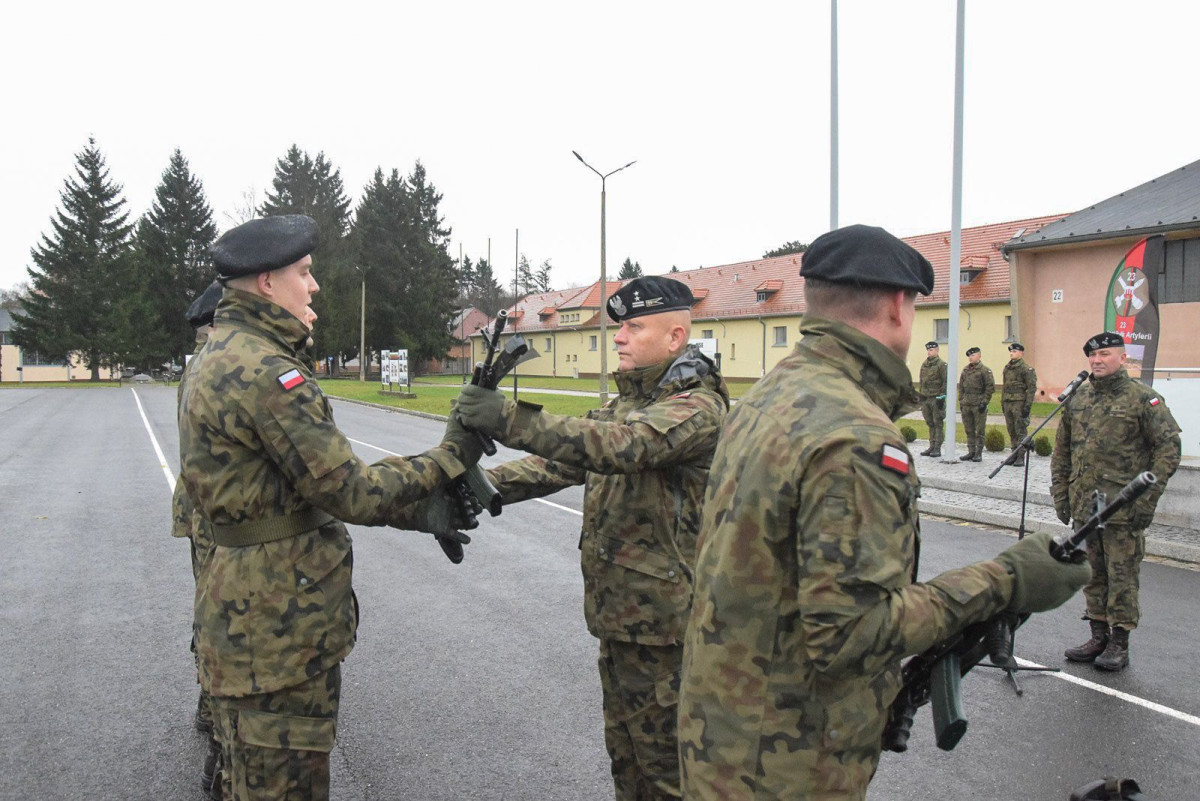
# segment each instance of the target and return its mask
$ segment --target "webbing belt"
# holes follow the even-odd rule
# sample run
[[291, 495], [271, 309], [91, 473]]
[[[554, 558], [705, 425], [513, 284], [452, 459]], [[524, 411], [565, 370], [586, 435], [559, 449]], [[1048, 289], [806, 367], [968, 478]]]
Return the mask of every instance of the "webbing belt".
[[314, 508], [287, 515], [245, 522], [237, 524], [212, 525], [213, 537], [216, 545], [227, 547], [241, 547], [272, 542], [288, 538], [317, 528], [336, 519], [332, 515]]

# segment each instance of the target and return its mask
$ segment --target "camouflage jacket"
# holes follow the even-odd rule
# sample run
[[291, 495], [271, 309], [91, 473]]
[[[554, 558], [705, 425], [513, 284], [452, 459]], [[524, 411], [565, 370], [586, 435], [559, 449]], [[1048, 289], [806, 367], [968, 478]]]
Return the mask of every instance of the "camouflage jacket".
[[948, 379], [948, 367], [946, 362], [939, 357], [929, 357], [921, 365], [919, 375], [919, 391], [923, 400], [931, 400], [939, 396], [943, 396], [947, 393]]
[[[193, 536], [196, 524], [204, 519], [196, 514], [194, 519], [195, 507], [187, 493], [185, 483], [181, 480], [177, 480], [175, 486], [172, 499], [172, 528], [171, 533], [172, 537], [184, 538]], [[185, 366], [181, 374], [179, 386], [177, 392], [177, 403], [181, 400], [186, 382], [191, 360]], [[197, 347], [193, 354], [193, 362], [195, 356], [199, 354], [207, 337], [197, 342]]]
[[1109, 523], [1144, 528], [1149, 522], [1166, 483], [1180, 463], [1181, 448], [1180, 429], [1162, 398], [1156, 391], [1129, 376], [1125, 368], [1101, 379], [1089, 379], [1064, 406], [1051, 463], [1051, 493], [1057, 503], [1069, 502], [1072, 516], [1077, 521], [1086, 520], [1092, 513], [1093, 490], [1100, 489], [1112, 501], [1121, 488], [1142, 471], [1149, 470], [1156, 475], [1159, 483], [1131, 505], [1110, 518]]
[[989, 402], [995, 390], [995, 383], [992, 370], [981, 362], [977, 364], [969, 364], [962, 370], [957, 387], [960, 409], [973, 405], [985, 404]]
[[1011, 360], [1004, 366], [1003, 374], [1002, 402], [1022, 402], [1027, 406], [1032, 406], [1037, 390], [1037, 375], [1035, 369], [1023, 359]]
[[287, 539], [243, 547], [217, 546], [197, 585], [194, 623], [202, 686], [216, 696], [245, 696], [295, 686], [340, 662], [352, 648], [358, 614], [351, 587], [352, 542], [342, 522], [405, 527], [410, 510], [403, 507], [440, 485], [458, 461], [440, 446], [416, 457], [386, 459], [369, 466], [360, 461], [334, 423], [330, 405], [298, 353], [308, 334], [302, 323], [285, 310], [252, 294], [227, 288], [216, 314], [216, 330], [190, 365], [179, 409], [181, 480], [200, 513], [215, 525], [264, 520], [316, 508], [337, 519]]
[[585, 593], [585, 617], [589, 631], [597, 638], [656, 645], [681, 644], [691, 601], [691, 576], [705, 483], [721, 424], [730, 404], [724, 381], [707, 362], [686, 354], [675, 362], [614, 373], [620, 396], [585, 418], [554, 416], [522, 404], [503, 444], [537, 454], [487, 471], [508, 502], [543, 496], [572, 485], [585, 484], [583, 523], [580, 544]]
[[1013, 581], [1002, 565], [990, 561], [944, 573], [926, 583], [914, 583], [919, 546], [917, 502], [920, 487], [913, 460], [893, 420], [914, 408], [917, 399], [906, 364], [878, 341], [844, 324], [809, 317], [801, 324], [802, 341], [733, 409], [718, 445], [706, 494], [696, 571], [695, 598], [686, 639], [678, 725], [686, 799], [862, 799], [877, 764], [888, 708], [898, 691], [900, 658], [923, 650], [969, 623], [984, 620], [1008, 605]]

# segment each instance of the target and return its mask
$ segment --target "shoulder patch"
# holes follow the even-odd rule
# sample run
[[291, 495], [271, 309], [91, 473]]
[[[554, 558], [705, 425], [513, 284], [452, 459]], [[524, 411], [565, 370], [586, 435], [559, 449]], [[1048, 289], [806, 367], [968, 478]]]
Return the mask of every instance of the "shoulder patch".
[[1149, 406], [1155, 406], [1161, 403], [1161, 398], [1157, 397], [1152, 397], [1149, 401]]
[[282, 375], [277, 379], [285, 391], [289, 391], [297, 386], [305, 383], [305, 379], [298, 369], [293, 369]]
[[902, 450], [889, 445], [884, 445], [881, 454], [881, 466], [903, 475], [908, 475], [910, 469], [909, 458], [908, 454]]

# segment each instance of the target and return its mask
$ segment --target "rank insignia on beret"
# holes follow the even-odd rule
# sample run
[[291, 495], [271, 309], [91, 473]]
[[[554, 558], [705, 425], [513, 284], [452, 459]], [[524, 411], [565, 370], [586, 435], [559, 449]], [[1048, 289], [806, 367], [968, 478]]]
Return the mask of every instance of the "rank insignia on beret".
[[907, 453], [899, 449], [889, 445], [884, 445], [882, 450], [881, 461], [881, 466], [903, 475], [909, 474], [909, 457]]
[[1157, 397], [1152, 397], [1149, 402], [1149, 405], [1154, 406], [1158, 405], [1161, 401], [1161, 399]]
[[623, 302], [620, 297], [615, 295], [609, 300], [609, 305], [618, 316], [624, 316], [627, 310]]
[[294, 369], [278, 377], [278, 380], [284, 390], [290, 390], [304, 383], [305, 379], [298, 369]]

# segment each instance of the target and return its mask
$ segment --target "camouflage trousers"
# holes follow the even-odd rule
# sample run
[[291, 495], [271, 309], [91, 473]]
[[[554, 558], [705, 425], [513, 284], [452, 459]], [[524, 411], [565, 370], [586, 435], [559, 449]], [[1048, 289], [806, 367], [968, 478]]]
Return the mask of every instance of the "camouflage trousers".
[[1028, 431], [1029, 419], [1024, 413], [1025, 405], [1023, 400], [1016, 401], [1005, 401], [1001, 403], [1012, 448], [1016, 447], [1025, 437]]
[[979, 412], [980, 402], [972, 402], [968, 404], [964, 403], [961, 409], [961, 415], [966, 435], [969, 451], [973, 453], [983, 453], [984, 443], [987, 415], [986, 408]]
[[1135, 530], [1127, 526], [1114, 525], [1110, 523], [1101, 534], [1088, 539], [1087, 556], [1094, 576], [1085, 587], [1086, 617], [1128, 630], [1136, 629], [1140, 616], [1138, 597], [1140, 564], [1145, 554], [1145, 530]]
[[213, 696], [214, 732], [221, 747], [224, 768], [222, 792], [224, 801], [327, 801], [329, 797], [329, 754], [334, 746], [340, 694], [340, 665], [300, 685], [273, 693], [235, 698]]
[[600, 648], [599, 669], [603, 693], [606, 747], [610, 756], [616, 801], [653, 801], [681, 798], [677, 727], [677, 709], [683, 646], [651, 646], [602, 639]]
[[945, 405], [944, 401], [933, 399], [924, 401], [921, 406], [924, 421], [929, 429], [929, 440], [931, 447], [940, 449], [944, 440], [945, 422]]
[[[212, 552], [213, 544], [206, 525], [204, 534], [195, 532], [189, 538], [192, 568], [194, 579], [199, 580], [200, 571]], [[201, 687], [199, 693], [199, 699], [197, 709], [197, 718], [201, 723], [211, 726], [213, 718], [210, 695]], [[190, 648], [197, 666], [197, 684], [200, 684], [199, 675], [198, 655], [196, 651], [196, 642], [194, 627]]]

